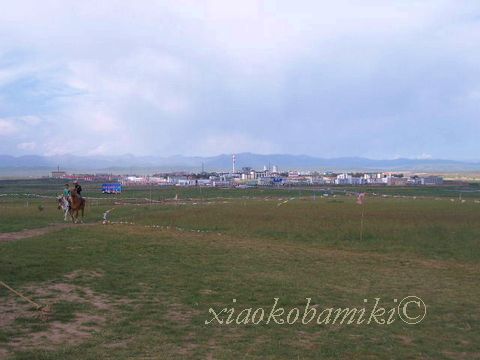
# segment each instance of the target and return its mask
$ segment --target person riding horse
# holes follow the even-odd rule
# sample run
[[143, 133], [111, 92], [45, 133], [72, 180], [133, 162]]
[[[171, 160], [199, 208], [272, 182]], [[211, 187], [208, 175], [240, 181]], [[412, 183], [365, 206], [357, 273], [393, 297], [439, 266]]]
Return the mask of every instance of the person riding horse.
[[66, 182], [63, 192], [63, 197], [68, 203], [70, 207], [71, 196], [71, 193], [68, 182], [67, 184]]
[[65, 187], [63, 191], [63, 197], [67, 199], [70, 197], [70, 193], [69, 184], [67, 183], [66, 182]]
[[82, 188], [79, 184], [78, 181], [75, 181], [74, 183], [74, 187], [76, 191], [77, 194], [81, 197]]
[[63, 192], [63, 196], [58, 196], [58, 209], [63, 209], [65, 213], [64, 218], [65, 222], [67, 219], [68, 213], [71, 216], [72, 222], [77, 223], [78, 221], [79, 212], [81, 212], [81, 217], [80, 221], [83, 222], [83, 218], [86, 200], [80, 196], [82, 189], [76, 180], [74, 183], [75, 187], [70, 190], [69, 185], [70, 184], [66, 183]]

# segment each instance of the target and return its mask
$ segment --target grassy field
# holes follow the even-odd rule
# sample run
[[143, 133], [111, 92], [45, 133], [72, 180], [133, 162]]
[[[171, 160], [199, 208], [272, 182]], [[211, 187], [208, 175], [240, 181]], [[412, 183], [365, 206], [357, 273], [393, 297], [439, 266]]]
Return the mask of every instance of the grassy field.
[[[326, 189], [154, 189], [144, 188], [127, 189], [121, 196], [111, 197], [100, 194], [96, 183], [85, 190], [90, 198], [84, 225], [75, 225], [21, 240], [0, 242], [0, 279], [42, 305], [48, 305], [48, 312], [40, 312], [5, 289], [0, 287], [0, 357], [19, 359], [229, 358], [312, 359], [390, 358], [463, 359], [480, 358], [480, 289], [478, 282], [480, 271], [480, 198], [475, 189], [443, 188], [367, 189], [363, 240], [359, 233], [362, 208], [348, 192], [354, 189], [331, 188], [329, 197], [321, 197]], [[427, 306], [427, 314], [421, 323], [409, 326], [398, 318], [391, 324], [265, 324], [204, 324], [213, 317], [208, 310], [259, 308], [270, 309], [276, 297], [280, 307], [304, 309], [308, 297], [317, 309], [365, 306], [364, 298], [372, 305], [378, 297], [385, 308], [394, 308], [399, 300], [409, 295], [420, 297]], [[0, 216], [0, 234], [64, 223], [53, 197], [59, 191], [57, 182], [0, 182]], [[100, 221], [107, 209], [111, 223], [104, 226]], [[172, 200], [177, 193], [179, 201]]]

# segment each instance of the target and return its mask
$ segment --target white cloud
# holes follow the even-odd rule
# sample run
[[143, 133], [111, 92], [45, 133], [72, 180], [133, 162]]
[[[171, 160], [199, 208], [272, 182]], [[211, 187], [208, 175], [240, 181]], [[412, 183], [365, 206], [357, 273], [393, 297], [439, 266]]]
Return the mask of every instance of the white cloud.
[[12, 120], [2, 119], [0, 119], [0, 136], [4, 136], [11, 135], [17, 132], [18, 130], [16, 126], [14, 125]]
[[36, 143], [34, 142], [21, 142], [23, 143], [19, 143], [17, 146], [18, 149], [23, 150], [31, 151], [36, 149]]
[[37, 116], [29, 115], [25, 116], [23, 116], [18, 118], [18, 120], [24, 123], [25, 125], [30, 126], [35, 126], [41, 123], [42, 120]]
[[35, 116], [28, 115], [30, 116], [11, 117], [0, 119], [0, 135], [12, 135], [17, 134], [21, 135], [41, 123], [41, 119]]
[[99, 111], [95, 112], [91, 111], [93, 112], [89, 114], [85, 114], [85, 118], [79, 120], [79, 126], [83, 125], [83, 126], [87, 127], [87, 130], [91, 130], [97, 132], [104, 133], [106, 136], [117, 130], [119, 128], [118, 121], [113, 117]]
[[432, 159], [432, 155], [427, 153], [423, 153], [421, 154], [415, 158], [425, 160], [428, 159]]
[[98, 146], [93, 149], [86, 152], [86, 155], [104, 155], [108, 154], [108, 146], [107, 146], [104, 144]]

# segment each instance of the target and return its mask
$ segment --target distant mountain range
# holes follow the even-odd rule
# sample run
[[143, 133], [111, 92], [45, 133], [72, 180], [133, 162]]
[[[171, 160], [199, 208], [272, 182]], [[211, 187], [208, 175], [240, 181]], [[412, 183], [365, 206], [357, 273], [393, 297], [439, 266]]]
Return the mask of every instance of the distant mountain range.
[[[0, 155], [0, 169], [4, 172], [19, 170], [54, 170], [59, 166], [61, 170], [74, 171], [99, 171], [131, 173], [142, 170], [151, 172], [180, 170], [193, 171], [199, 171], [203, 168], [207, 171], [229, 171], [232, 167], [232, 156], [227, 154], [209, 157], [196, 157], [178, 155], [165, 157], [158, 156], [136, 156], [127, 154], [115, 156], [81, 156], [71, 155], [39, 156], [35, 155], [21, 156]], [[480, 162], [471, 162], [435, 159], [409, 159], [403, 158], [388, 160], [376, 160], [358, 157], [323, 158], [304, 155], [295, 155], [281, 154], [265, 155], [250, 153], [236, 154], [236, 168], [249, 167], [260, 170], [265, 166], [276, 166], [281, 171], [287, 170], [350, 171], [374, 171], [378, 170], [391, 171], [410, 171], [425, 172], [446, 171], [450, 172], [465, 171], [480, 171]]]

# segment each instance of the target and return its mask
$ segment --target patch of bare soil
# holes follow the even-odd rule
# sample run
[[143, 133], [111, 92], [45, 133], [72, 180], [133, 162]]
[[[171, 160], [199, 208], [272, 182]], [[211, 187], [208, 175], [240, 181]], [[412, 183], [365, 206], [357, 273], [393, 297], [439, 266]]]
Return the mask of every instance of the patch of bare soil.
[[74, 319], [67, 323], [56, 321], [50, 322], [46, 330], [31, 333], [26, 336], [13, 338], [9, 346], [15, 350], [19, 349], [23, 350], [28, 349], [50, 349], [63, 344], [75, 345], [84, 341], [94, 333], [99, 331], [106, 322], [106, 318], [102, 316], [83, 313], [77, 313]]
[[[181, 327], [185, 327], [189, 325], [194, 317], [199, 314], [199, 311], [185, 305], [177, 303], [173, 303], [168, 305], [167, 311], [165, 317], [169, 321]], [[177, 347], [176, 352], [179, 356], [186, 357], [191, 357], [196, 349], [199, 348], [199, 344], [196, 341], [196, 336], [195, 332], [189, 332], [182, 340], [182, 345]]]
[[216, 291], [209, 289], [202, 289], [201, 291], [200, 289], [200, 294], [205, 295], [209, 295], [216, 294]]
[[28, 229], [16, 232], [0, 233], [0, 243], [3, 242], [14, 241], [32, 237], [40, 236], [49, 233], [63, 229], [67, 227], [76, 226], [84, 226], [93, 225], [93, 223], [85, 224], [73, 224], [69, 223], [67, 224], [54, 224], [41, 228], [32, 229]]
[[479, 359], [480, 357], [480, 353], [478, 352], [457, 352], [445, 351], [443, 352], [446, 357], [450, 359], [466, 359], [464, 360], [471, 359]]
[[399, 340], [403, 345], [408, 346], [413, 344], [413, 338], [410, 337], [405, 335], [396, 335], [395, 338]]
[[198, 314], [198, 311], [196, 310], [181, 304], [174, 303], [174, 304], [169, 305], [166, 315], [166, 319], [170, 321], [179, 325], [187, 325], [191, 323], [192, 318]]
[[104, 276], [104, 272], [103, 271], [85, 270], [76, 270], [72, 272], [65, 275], [63, 276], [69, 280], [73, 280], [81, 278], [99, 278]]
[[[42, 349], [49, 350], [64, 344], [80, 344], [102, 328], [115, 312], [114, 308], [116, 304], [104, 295], [95, 292], [88, 287], [75, 285], [68, 283], [62, 282], [60, 283], [46, 283], [29, 286], [19, 290], [25, 295], [45, 307], [46, 311], [38, 311], [30, 304], [11, 293], [7, 293], [0, 298], [0, 327], [4, 332], [12, 334], [6, 346], [0, 348], [0, 358], [7, 357], [11, 352]], [[56, 318], [55, 307], [57, 303], [79, 305], [82, 311], [74, 311], [70, 319], [62, 319]], [[103, 276], [100, 272], [86, 272], [76, 271], [65, 276], [68, 280], [80, 276]]]
[[311, 333], [303, 331], [298, 331], [297, 334], [298, 336], [296, 340], [297, 346], [304, 349], [311, 350], [318, 347], [319, 346], [318, 341], [324, 334], [317, 332]]
[[33, 229], [28, 229], [16, 232], [4, 233], [0, 233], [0, 242], [13, 241], [31, 237], [39, 236], [58, 230], [62, 229], [70, 225], [68, 224], [60, 224], [56, 225], [51, 225], [46, 227]]
[[0, 347], [0, 359], [3, 359], [7, 357], [9, 353], [8, 350], [4, 349]]

